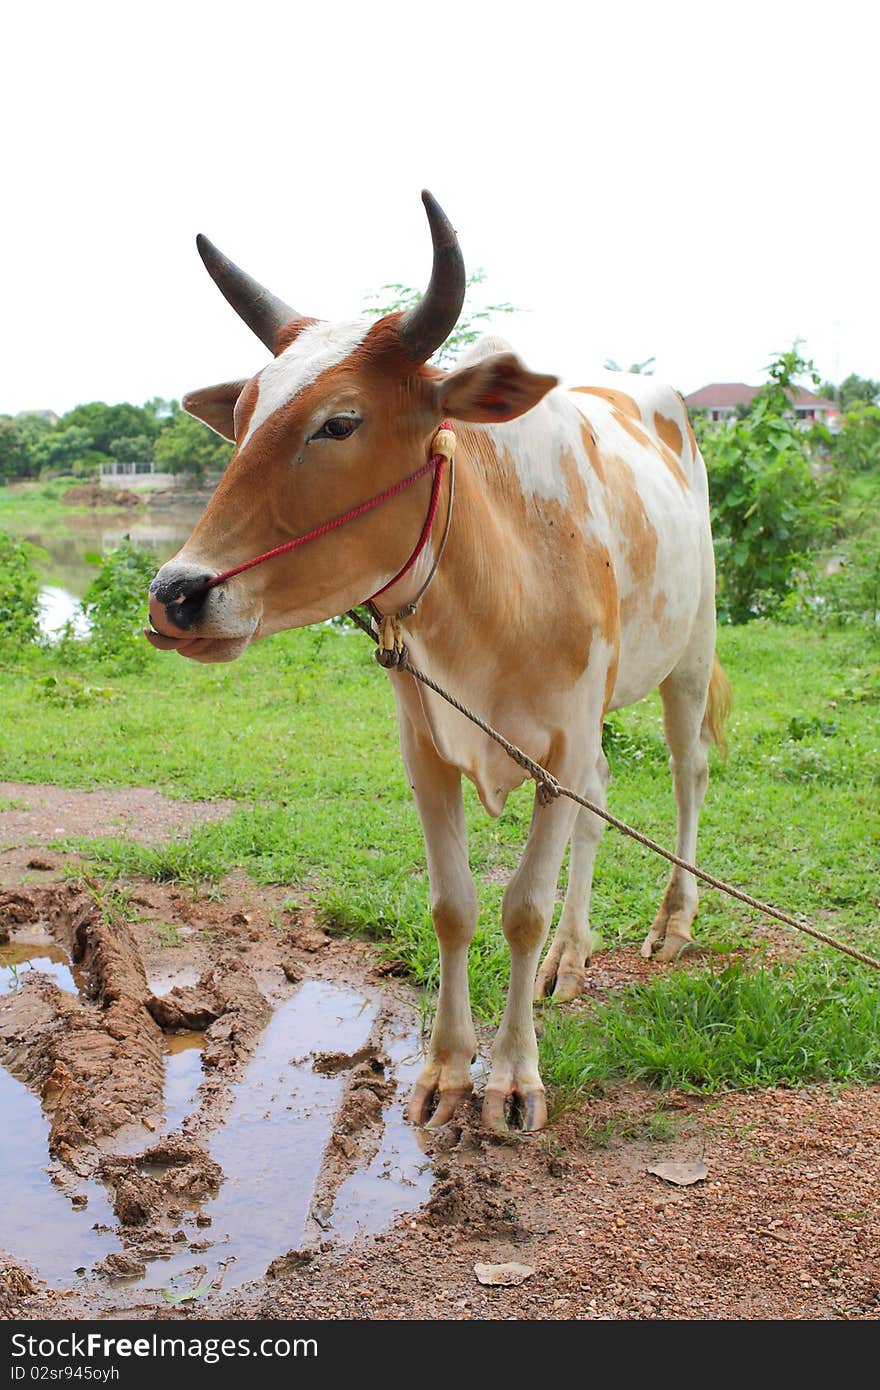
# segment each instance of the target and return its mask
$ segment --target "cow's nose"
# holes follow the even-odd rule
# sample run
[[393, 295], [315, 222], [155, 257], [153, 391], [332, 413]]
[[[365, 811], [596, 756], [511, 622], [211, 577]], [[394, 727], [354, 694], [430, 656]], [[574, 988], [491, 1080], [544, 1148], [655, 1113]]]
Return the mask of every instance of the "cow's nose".
[[197, 624], [202, 613], [209, 590], [207, 586], [213, 575], [209, 572], [165, 575], [161, 570], [150, 586], [149, 608], [150, 620], [155, 631], [167, 633], [168, 624], [178, 631], [187, 631]]

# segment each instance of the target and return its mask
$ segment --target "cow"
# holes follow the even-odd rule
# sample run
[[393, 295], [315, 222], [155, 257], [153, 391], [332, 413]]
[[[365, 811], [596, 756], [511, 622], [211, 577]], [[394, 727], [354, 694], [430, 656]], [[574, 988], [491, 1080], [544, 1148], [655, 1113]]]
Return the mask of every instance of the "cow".
[[[531, 372], [501, 339], [482, 339], [449, 371], [428, 362], [458, 322], [467, 279], [456, 233], [432, 195], [423, 193], [434, 253], [429, 289], [413, 307], [374, 320], [332, 323], [299, 314], [199, 237], [200, 256], [220, 290], [273, 356], [255, 376], [191, 392], [182, 404], [236, 446], [230, 464], [188, 540], [150, 584], [148, 639], [156, 646], [202, 662], [231, 661], [262, 636], [330, 619], [372, 596], [376, 623], [393, 622], [411, 660], [570, 787], [604, 808], [609, 770], [602, 746], [603, 719], [659, 687], [677, 809], [677, 855], [693, 863], [710, 743], [721, 744], [731, 688], [715, 654], [715, 578], [706, 471], [681, 398], [651, 377], [610, 373], [596, 384], [564, 389], [555, 376]], [[401, 752], [423, 829], [441, 970], [438, 1002], [425, 1061], [406, 1109], [412, 1123], [441, 1127], [470, 1093], [477, 1041], [470, 1008], [467, 957], [478, 910], [469, 863], [461, 778], [470, 778], [488, 815], [496, 816], [528, 774], [477, 726], [393, 664], [387, 671], [395, 698]], [[548, 1119], [532, 1011], [533, 996], [573, 1000], [583, 988], [593, 945], [588, 911], [594, 861], [604, 821], [568, 798], [536, 796], [527, 842], [503, 897], [502, 928], [510, 950], [510, 984], [481, 1104], [489, 1131], [538, 1130]], [[675, 866], [641, 952], [672, 961], [689, 942], [698, 902], [694, 877]], [[455, 430], [455, 484], [447, 472], [437, 513], [418, 558], [406, 569], [426, 521], [432, 477], [401, 485], [427, 459], [444, 416]], [[563, 856], [571, 843], [569, 880], [556, 935], [538, 972]], [[303, 547], [283, 548], [339, 516], [348, 521]], [[225, 580], [225, 573], [280, 547], [282, 552]], [[379, 494], [387, 500], [361, 513], [361, 504]]]

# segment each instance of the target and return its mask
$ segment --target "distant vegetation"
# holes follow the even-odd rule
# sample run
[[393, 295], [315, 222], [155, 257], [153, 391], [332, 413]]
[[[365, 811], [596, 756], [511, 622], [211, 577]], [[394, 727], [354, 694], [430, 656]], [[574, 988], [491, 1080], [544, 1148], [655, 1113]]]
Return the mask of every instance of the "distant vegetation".
[[861, 620], [877, 633], [880, 611], [880, 384], [850, 375], [839, 389], [826, 382], [821, 390], [842, 405], [834, 431], [821, 421], [806, 428], [795, 422], [787, 394], [805, 377], [820, 386], [812, 363], [802, 358], [796, 346], [777, 355], [768, 366], [769, 381], [735, 420], [713, 424], [697, 411], [692, 422], [707, 465], [718, 576], [718, 607], [721, 620], [738, 623], [769, 614], [791, 620], [809, 612], [842, 623]]
[[233, 446], [181, 409], [179, 402], [156, 397], [141, 406], [95, 402], [80, 405], [59, 418], [48, 412], [27, 412], [14, 416], [0, 415], [0, 483], [24, 479], [43, 479], [63, 475], [84, 478], [97, 474], [104, 463], [154, 463], [160, 471], [175, 473], [187, 472], [201, 478], [207, 471], [223, 471], [231, 456]]

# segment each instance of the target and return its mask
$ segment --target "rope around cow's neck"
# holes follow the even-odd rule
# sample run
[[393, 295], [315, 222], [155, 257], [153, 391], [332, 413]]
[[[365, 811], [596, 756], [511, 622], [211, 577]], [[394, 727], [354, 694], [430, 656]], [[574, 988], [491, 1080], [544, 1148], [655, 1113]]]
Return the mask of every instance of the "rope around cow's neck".
[[[397, 669], [408, 673], [451, 705], [503, 748], [506, 753], [536, 781], [539, 800], [544, 804], [560, 796], [568, 798], [604, 820], [625, 835], [714, 888], [740, 901], [758, 911], [814, 938], [879, 971], [879, 960], [764, 902], [721, 880], [678, 856], [573, 790], [560, 784], [549, 771], [508, 740], [479, 716], [410, 662], [405, 647], [402, 647]], [[354, 609], [348, 615], [375, 643], [379, 640], [375, 631]]]

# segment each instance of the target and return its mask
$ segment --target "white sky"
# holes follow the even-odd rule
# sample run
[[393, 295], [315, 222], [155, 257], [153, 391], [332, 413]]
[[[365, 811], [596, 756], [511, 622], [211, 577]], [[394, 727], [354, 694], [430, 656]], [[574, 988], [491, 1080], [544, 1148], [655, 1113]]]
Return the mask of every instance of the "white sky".
[[863, 0], [702, 3], [535, 3], [312, 0], [126, 4], [45, 2], [6, 8], [0, 98], [3, 293], [0, 332], [0, 413], [47, 407], [62, 412], [87, 399], [143, 401], [257, 371], [266, 353], [224, 302], [200, 264], [193, 241], [199, 230], [298, 310], [324, 318], [357, 318], [368, 292], [391, 280], [424, 286], [430, 271], [430, 244], [419, 192], [428, 186], [457, 226], [467, 266], [487, 269], [486, 295], [528, 310], [498, 324], [531, 368], [586, 382], [607, 356], [625, 364], [655, 355], [657, 375], [687, 392], [715, 380], [758, 381], [772, 352], [801, 337], [823, 376], [880, 375], [880, 275], [878, 271], [878, 11]]

